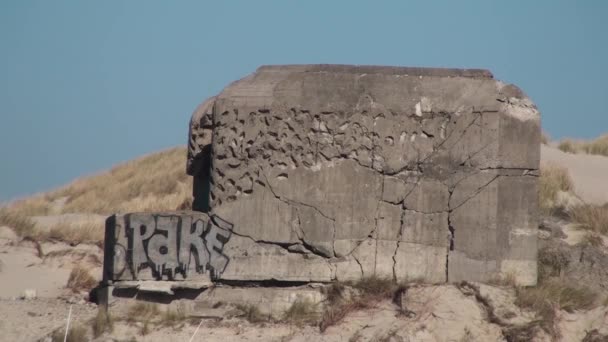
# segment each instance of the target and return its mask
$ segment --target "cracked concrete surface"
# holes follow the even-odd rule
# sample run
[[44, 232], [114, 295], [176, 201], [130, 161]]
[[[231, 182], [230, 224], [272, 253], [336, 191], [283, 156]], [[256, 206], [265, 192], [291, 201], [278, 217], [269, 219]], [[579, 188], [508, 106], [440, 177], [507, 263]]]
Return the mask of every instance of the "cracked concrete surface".
[[517, 87], [499, 82], [487, 71], [440, 69], [312, 65], [307, 66], [264, 66], [251, 75], [232, 84], [197, 108], [191, 119], [188, 170], [195, 178], [195, 203], [209, 203], [197, 209], [216, 214], [234, 225], [234, 236], [226, 245], [224, 251], [231, 259], [222, 277], [233, 280], [311, 281], [352, 280], [367, 276], [392, 277], [399, 281], [420, 280], [431, 282], [483, 281], [511, 275], [521, 284], [531, 285], [536, 282], [536, 235], [520, 233], [536, 231], [538, 220], [536, 190], [540, 151], [540, 115], [534, 106]]

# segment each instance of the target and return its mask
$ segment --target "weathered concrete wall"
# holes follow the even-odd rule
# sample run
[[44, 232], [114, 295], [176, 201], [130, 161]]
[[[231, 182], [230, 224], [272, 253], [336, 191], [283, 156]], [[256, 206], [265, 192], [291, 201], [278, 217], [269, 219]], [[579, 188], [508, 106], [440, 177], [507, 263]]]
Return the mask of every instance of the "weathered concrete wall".
[[[534, 105], [517, 87], [496, 81], [488, 71], [408, 68], [314, 65], [310, 66], [267, 66], [229, 86], [217, 96], [204, 102], [192, 116], [189, 171], [194, 177], [209, 171], [209, 191], [197, 191], [197, 202], [209, 203], [212, 212], [233, 223], [235, 236], [227, 243], [225, 250], [232, 260], [222, 275], [223, 279], [247, 280], [321, 281], [354, 279], [372, 275], [393, 277], [399, 280], [420, 279], [432, 282], [468, 280], [487, 280], [501, 275], [514, 274], [519, 282], [532, 285], [536, 280], [537, 184], [540, 147], [540, 116]], [[199, 163], [207, 157], [212, 163]]]
[[[231, 225], [231, 234], [221, 251], [228, 261], [214, 276], [223, 280], [256, 281], [326, 282], [334, 280], [354, 280], [368, 276], [390, 277], [399, 281], [420, 280], [437, 283], [465, 280], [485, 281], [503, 276], [514, 276], [519, 283], [528, 285], [536, 283], [537, 182], [540, 151], [540, 116], [533, 103], [516, 87], [495, 80], [487, 70], [466, 70], [318, 65], [261, 67], [253, 74], [234, 83], [199, 106], [191, 119], [188, 170], [195, 178], [194, 209], [220, 217]], [[184, 264], [180, 258], [168, 268]], [[131, 263], [135, 268], [142, 256]]]

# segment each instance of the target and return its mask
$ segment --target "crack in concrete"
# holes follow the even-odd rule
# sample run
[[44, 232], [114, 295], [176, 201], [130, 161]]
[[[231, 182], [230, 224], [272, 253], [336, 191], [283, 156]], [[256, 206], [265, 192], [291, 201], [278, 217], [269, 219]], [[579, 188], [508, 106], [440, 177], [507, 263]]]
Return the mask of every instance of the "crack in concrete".
[[[448, 221], [449, 243], [447, 247], [446, 257], [445, 272], [446, 279], [445, 282], [449, 282], [449, 263], [450, 251], [455, 251], [455, 229], [451, 222], [451, 215], [452, 211], [448, 211], [447, 219]], [[453, 188], [448, 190], [449, 194], [448, 201], [448, 207], [454, 190]]]
[[474, 152], [468, 156], [465, 160], [461, 162], [460, 166], [465, 166], [467, 162], [468, 162], [480, 153], [482, 152], [495, 143], [499, 142], [498, 141], [498, 139], [495, 139], [485, 145], [480, 149]]
[[356, 261], [360, 268], [361, 274], [362, 279], [364, 276], [364, 272], [363, 267], [359, 260], [357, 259], [355, 255], [352, 255], [352, 258]]
[[[442, 142], [435, 147], [434, 148], [431, 154], [421, 161], [421, 163], [425, 163], [428, 159], [432, 158], [436, 153], [440, 151], [444, 144], [451, 138], [454, 133], [455, 135], [455, 130], [452, 130], [446, 138], [442, 140]], [[463, 138], [467, 131], [484, 112], [477, 112], [474, 111], [471, 113], [476, 114], [480, 114], [476, 116], [473, 119], [462, 131], [459, 138], [451, 145], [453, 145], [457, 144]]]
[[[375, 238], [376, 243], [375, 247], [374, 262], [373, 272], [376, 273], [377, 258], [378, 250], [378, 222], [379, 218], [380, 204], [383, 200], [382, 199], [384, 196], [384, 179], [382, 179], [380, 197], [377, 205], [375, 217], [375, 229], [371, 232], [370, 233], [370, 237]], [[374, 234], [375, 232], [375, 237], [373, 236]]]
[[258, 166], [259, 172], [265, 179], [269, 189], [275, 198], [287, 204], [292, 205], [299, 205], [303, 206], [308, 207], [316, 211], [322, 216], [327, 219], [335, 222], [334, 218], [330, 217], [314, 206], [309, 204], [303, 203], [277, 195], [272, 186], [262, 167], [254, 160], [253, 162]]
[[[330, 258], [333, 256], [327, 256], [316, 247], [307, 241], [306, 235], [305, 231], [301, 228], [300, 209], [296, 206], [296, 214], [298, 221], [298, 227], [302, 234], [301, 235], [296, 232], [296, 236], [297, 236], [301, 243], [305, 248], [313, 253], [313, 254], [321, 256], [325, 258]], [[332, 241], [332, 247], [331, 254], [336, 258], [335, 252], [335, 248]], [[335, 223], [333, 223], [334, 235], [335, 240]]]
[[403, 233], [404, 215], [405, 213], [402, 211], [400, 219], [400, 227], [398, 237], [397, 235], [396, 247], [392, 258], [393, 262], [393, 269], [392, 267], [393, 273], [393, 279], [396, 283], [397, 281], [396, 268], [396, 258], [397, 252], [400, 246], [401, 240]]
[[249, 239], [257, 244], [264, 245], [270, 245], [279, 247], [287, 251], [292, 254], [298, 254], [302, 255], [302, 253], [294, 252], [296, 251], [289, 250], [289, 247], [300, 244], [305, 249], [314, 255], [321, 257], [325, 259], [329, 259], [330, 258], [319, 252], [312, 246], [307, 243], [298, 236], [300, 243], [294, 242], [293, 243], [289, 242], [280, 242], [256, 239], [251, 236], [240, 233], [233, 231], [232, 233], [237, 236]]

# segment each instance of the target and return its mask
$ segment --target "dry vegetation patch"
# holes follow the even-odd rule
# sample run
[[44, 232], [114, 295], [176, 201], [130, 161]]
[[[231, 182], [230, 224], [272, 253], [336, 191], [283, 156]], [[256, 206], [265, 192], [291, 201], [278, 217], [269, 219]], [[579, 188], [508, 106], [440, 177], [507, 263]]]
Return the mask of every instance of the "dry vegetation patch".
[[106, 332], [113, 332], [114, 322], [112, 318], [106, 308], [100, 307], [96, 316], [93, 320], [92, 325], [93, 335], [95, 339], [101, 335]]
[[185, 322], [188, 318], [188, 313], [184, 305], [180, 303], [173, 309], [169, 308], [161, 314], [161, 324], [167, 326], [174, 327]]
[[574, 186], [567, 169], [553, 164], [542, 165], [540, 170], [539, 185], [539, 202], [541, 210], [547, 214], [552, 214], [556, 209], [556, 200], [560, 191], [567, 192], [574, 192]]
[[541, 144], [547, 145], [549, 144], [551, 140], [549, 136], [546, 132], [542, 131], [541, 134]]
[[93, 213], [106, 215], [118, 212], [151, 211], [174, 210], [184, 203], [190, 200], [192, 187], [191, 178], [185, 173], [186, 157], [186, 149], [182, 147], [177, 147], [142, 157], [119, 165], [103, 173], [79, 179], [57, 190], [17, 201], [9, 207], [25, 216], [46, 215], [52, 212], [57, 202], [65, 201], [54, 214], [69, 213]]
[[67, 339], [64, 340], [65, 336], [65, 329], [61, 329], [56, 331], [52, 334], [51, 338], [53, 342], [79, 342], [88, 341], [87, 334], [87, 329], [81, 325], [74, 325], [68, 329]]
[[22, 238], [30, 237], [32, 238], [38, 235], [35, 224], [30, 218], [24, 215], [17, 211], [6, 208], [0, 208], [0, 226], [7, 226], [15, 231], [18, 236]]
[[598, 305], [598, 294], [591, 289], [579, 284], [572, 283], [566, 280], [562, 275], [563, 270], [568, 266], [569, 258], [560, 251], [554, 249], [544, 248], [539, 250], [538, 263], [538, 267], [539, 279], [536, 287], [516, 287], [516, 300], [515, 304], [523, 308], [530, 309], [537, 313], [538, 320], [529, 325], [526, 329], [533, 329], [535, 324], [539, 326], [554, 337], [558, 337], [559, 333], [556, 328], [556, 311], [563, 310], [570, 312], [577, 310], [588, 310]]
[[569, 215], [572, 220], [578, 224], [580, 228], [601, 234], [608, 234], [608, 204], [604, 204], [603, 206], [598, 206], [589, 204], [585, 204], [573, 208], [569, 211]]
[[[394, 299], [395, 295], [404, 291], [405, 287], [388, 278], [367, 277], [353, 283], [334, 283], [327, 289], [325, 294], [327, 299], [326, 308], [320, 323], [320, 329], [322, 333], [329, 327], [338, 324], [351, 312], [372, 308], [379, 304], [383, 300], [390, 299]], [[347, 294], [347, 287], [349, 286], [355, 289], [355, 293]]]
[[601, 155], [608, 156], [608, 135], [603, 135], [591, 141], [575, 141], [568, 139], [563, 140], [559, 143], [558, 148], [562, 151], [568, 153], [583, 153], [597, 155]]
[[297, 299], [292, 305], [284, 314], [284, 320], [290, 323], [298, 325], [309, 324], [314, 324], [318, 323], [320, 314], [319, 316], [318, 304], [313, 302], [308, 299]]
[[517, 288], [517, 295], [516, 304], [521, 307], [533, 310], [538, 314], [539, 319], [537, 323], [547, 332], [554, 336], [558, 333], [555, 327], [556, 310], [564, 310], [570, 312], [577, 310], [585, 310], [593, 308], [596, 303], [597, 298], [597, 294], [591, 290], [585, 287], [568, 284], [557, 278], [544, 281], [536, 287], [526, 288]]
[[153, 321], [158, 319], [160, 314], [160, 310], [157, 304], [151, 303], [141, 302], [137, 302], [129, 307], [126, 318], [126, 322], [133, 324], [137, 323], [141, 324], [139, 333], [144, 336], [150, 333], [150, 326]]
[[236, 309], [240, 312], [235, 317], [243, 318], [251, 323], [258, 323], [265, 322], [270, 320], [270, 315], [264, 315], [257, 306], [250, 304], [237, 304]]
[[68, 288], [75, 292], [82, 291], [87, 291], [93, 288], [97, 285], [97, 281], [89, 272], [86, 268], [80, 265], [76, 265], [71, 271], [67, 283], [67, 288]]
[[66, 222], [57, 224], [50, 228], [46, 237], [46, 238], [65, 242], [74, 245], [82, 243], [88, 243], [102, 245], [103, 243], [105, 231], [105, 224], [97, 220], [86, 220], [88, 221]]

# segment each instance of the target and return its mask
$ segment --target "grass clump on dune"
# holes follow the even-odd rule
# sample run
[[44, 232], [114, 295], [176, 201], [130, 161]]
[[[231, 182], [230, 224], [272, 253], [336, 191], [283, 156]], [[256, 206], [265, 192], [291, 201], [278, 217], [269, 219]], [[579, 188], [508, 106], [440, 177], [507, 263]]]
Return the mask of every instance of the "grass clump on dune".
[[[367, 277], [353, 283], [333, 283], [326, 291], [325, 295], [327, 299], [326, 309], [321, 319], [320, 326], [321, 333], [328, 328], [339, 323], [350, 313], [355, 311], [367, 309], [373, 307], [383, 300], [394, 298], [398, 292], [404, 291], [405, 287], [398, 284], [393, 279], [373, 277]], [[347, 295], [347, 286], [351, 287], [356, 291], [352, 295]]]
[[553, 164], [549, 164], [547, 165], [543, 165], [540, 170], [539, 187], [539, 202], [541, 210], [547, 214], [552, 213], [555, 209], [557, 197], [560, 191], [567, 192], [574, 192], [574, 186], [567, 169]]
[[114, 320], [106, 309], [107, 308], [99, 308], [96, 317], [93, 319], [92, 323], [93, 337], [96, 338], [100, 336], [106, 332], [112, 332], [114, 327]]
[[56, 331], [52, 334], [51, 339], [54, 342], [79, 342], [88, 341], [87, 334], [87, 329], [81, 325], [75, 325], [70, 327], [68, 331], [67, 338], [65, 338], [65, 329], [60, 329]]
[[566, 153], [576, 153], [578, 150], [574, 143], [570, 140], [564, 140], [560, 142], [558, 146], [558, 149]]
[[588, 310], [597, 306], [599, 297], [595, 291], [581, 284], [569, 281], [562, 276], [569, 263], [569, 257], [567, 252], [550, 248], [541, 248], [538, 254], [538, 283], [536, 287], [516, 287], [516, 299], [515, 304], [521, 307], [535, 311], [539, 320], [532, 323], [539, 326], [554, 337], [558, 334], [556, 327], [556, 317], [559, 310], [570, 312], [577, 310]]
[[0, 226], [6, 226], [12, 229], [19, 237], [24, 238], [35, 238], [38, 233], [36, 230], [35, 222], [28, 217], [24, 215], [17, 211], [6, 208], [0, 208]]
[[580, 228], [592, 231], [593, 232], [601, 234], [608, 234], [608, 203], [602, 206], [598, 206], [589, 204], [585, 204], [572, 208], [568, 213], [572, 221], [576, 222]]
[[517, 288], [517, 295], [516, 304], [521, 307], [531, 309], [537, 312], [540, 317], [540, 326], [549, 332], [554, 332], [554, 323], [556, 310], [563, 310], [568, 312], [572, 312], [576, 310], [584, 310], [593, 308], [596, 304], [597, 294], [591, 290], [583, 286], [576, 286], [566, 283], [556, 278], [547, 280], [535, 287], [523, 288]]
[[548, 134], [543, 131], [542, 133], [541, 131], [541, 144], [547, 145], [549, 144], [551, 140]]
[[590, 141], [573, 141], [569, 139], [565, 139], [559, 143], [558, 148], [562, 151], [568, 153], [583, 153], [595, 155], [599, 155], [608, 156], [608, 134], [607, 134]]
[[75, 292], [82, 291], [88, 291], [95, 287], [98, 283], [97, 281], [89, 272], [85, 267], [78, 265], [71, 270], [67, 283], [67, 288], [68, 288]]
[[582, 144], [581, 149], [584, 153], [591, 154], [608, 156], [608, 135], [604, 135], [592, 141]]
[[98, 220], [91, 219], [91, 220], [72, 222], [66, 222], [57, 224], [51, 227], [48, 232], [46, 238], [52, 240], [59, 240], [74, 245], [82, 243], [88, 243], [100, 245], [103, 243], [105, 231], [105, 223]]
[[[69, 213], [92, 213], [105, 215], [120, 212], [151, 211], [174, 210], [191, 198], [192, 185], [191, 178], [185, 173], [186, 157], [186, 148], [178, 147], [145, 156], [119, 165], [106, 172], [76, 180], [60, 189], [18, 201], [10, 205], [11, 208], [27, 216]], [[54, 207], [56, 203], [65, 200], [56, 213]]]
[[297, 299], [291, 306], [284, 314], [284, 320], [291, 323], [298, 325], [307, 324], [316, 324], [319, 320], [319, 315], [318, 304], [313, 302], [308, 299]]

